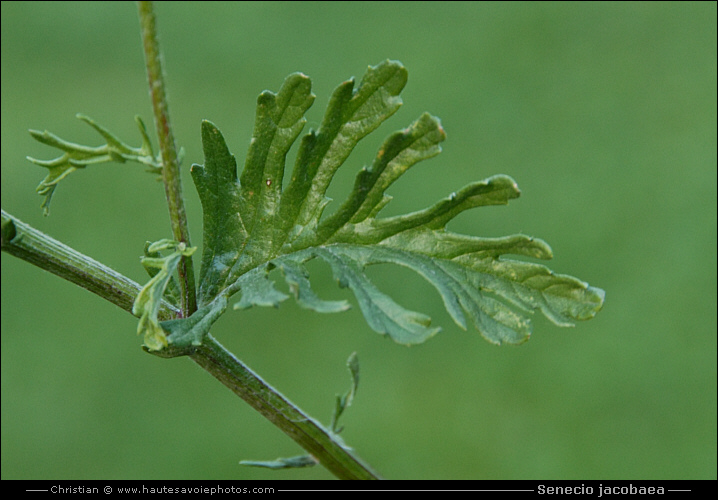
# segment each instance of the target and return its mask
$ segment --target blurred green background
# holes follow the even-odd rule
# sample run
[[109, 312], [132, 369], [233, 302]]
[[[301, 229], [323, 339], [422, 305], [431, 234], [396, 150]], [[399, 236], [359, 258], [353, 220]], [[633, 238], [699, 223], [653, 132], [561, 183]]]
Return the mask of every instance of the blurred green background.
[[[187, 169], [192, 162], [203, 162], [199, 134], [202, 118], [216, 122], [242, 165], [252, 131], [255, 99], [263, 89], [277, 90], [287, 74], [299, 70], [312, 77], [317, 98], [307, 126], [317, 127], [332, 88], [386, 58], [402, 60], [410, 72], [402, 109], [356, 149], [329, 194], [342, 200], [358, 168], [369, 163], [384, 137], [427, 111], [440, 117], [448, 135], [442, 155], [417, 166], [392, 188], [388, 215], [423, 208], [470, 182], [501, 172], [515, 177], [524, 195], [506, 207], [486, 208], [463, 214], [449, 228], [472, 235], [499, 236], [521, 232], [546, 239], [555, 249], [551, 269], [576, 276], [608, 291], [605, 308], [594, 320], [563, 330], [536, 315], [533, 340], [519, 347], [496, 347], [454, 325], [433, 288], [408, 271], [384, 266], [369, 270], [381, 289], [407, 307], [430, 314], [445, 331], [423, 345], [407, 349], [370, 331], [357, 309], [331, 316], [304, 311], [288, 300], [279, 308], [226, 313], [212, 333], [262, 376], [316, 418], [328, 423], [336, 394], [349, 387], [345, 358], [357, 350], [362, 367], [358, 396], [344, 418], [344, 440], [385, 477], [409, 479], [716, 479], [716, 4], [712, 2], [613, 3], [361, 2], [261, 2], [257, 3], [163, 2], [157, 6], [177, 142], [185, 148], [184, 183], [194, 244], [201, 244], [201, 209]], [[2, 478], [237, 478], [331, 478], [323, 468], [273, 471], [240, 467], [240, 459], [270, 459], [302, 453], [300, 448], [188, 359], [162, 360], [142, 353], [133, 317], [89, 293], [4, 253], [2, 257]], [[105, 165], [73, 174], [57, 188], [50, 217], [43, 217], [35, 187], [46, 173], [24, 157], [53, 158], [54, 151], [30, 139], [27, 129], [48, 129], [69, 140], [100, 145], [99, 136], [73, 116], [85, 112], [132, 144], [140, 144], [133, 117], [137, 113], [152, 123], [134, 2], [2, 2], [2, 208], [139, 282], [147, 280], [138, 258], [145, 242], [171, 236], [161, 187], [138, 166]], [[310, 267], [323, 298], [354, 298], [336, 287], [326, 265]]]

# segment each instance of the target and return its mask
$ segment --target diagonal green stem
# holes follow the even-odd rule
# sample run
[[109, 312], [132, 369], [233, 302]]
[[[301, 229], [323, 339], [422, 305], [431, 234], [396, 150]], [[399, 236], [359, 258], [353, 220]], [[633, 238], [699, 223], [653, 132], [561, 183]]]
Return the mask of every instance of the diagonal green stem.
[[[131, 313], [134, 300], [141, 289], [141, 285], [108, 267], [56, 240], [2, 210], [2, 251], [6, 252], [78, 285], [94, 293], [125, 310]], [[166, 320], [177, 317], [180, 311], [167, 302], [163, 301], [159, 313], [159, 319]]]
[[[191, 246], [184, 202], [177, 151], [170, 123], [164, 76], [156, 26], [153, 4], [148, 1], [139, 1], [138, 6], [150, 92], [163, 165], [162, 174], [169, 210], [174, 239], [179, 242], [184, 242], [187, 246]], [[182, 316], [187, 317], [197, 310], [194, 274], [191, 256], [184, 256], [180, 262], [178, 270], [182, 295]]]
[[[217, 342], [211, 335], [207, 335], [201, 346], [195, 348], [190, 358], [220, 381], [293, 439], [339, 479], [381, 479], [376, 474], [318, 422], [308, 416]], [[131, 313], [134, 300], [142, 287], [132, 280], [22, 222], [2, 210], [2, 250], [83, 287]], [[159, 319], [169, 319], [180, 313], [168, 303], [163, 302]]]
[[279, 392], [268, 384], [227, 350], [209, 334], [190, 356], [197, 364], [206, 370], [299, 444], [332, 473], [340, 479], [380, 479], [380, 477], [335, 438], [332, 434], [319, 423], [307, 415]]

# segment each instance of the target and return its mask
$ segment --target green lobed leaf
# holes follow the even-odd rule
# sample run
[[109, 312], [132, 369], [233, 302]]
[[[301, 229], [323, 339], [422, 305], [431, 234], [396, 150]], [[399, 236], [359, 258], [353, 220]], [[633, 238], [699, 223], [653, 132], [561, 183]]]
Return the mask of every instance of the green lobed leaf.
[[482, 206], [505, 204], [521, 195], [514, 179], [500, 174], [469, 185], [421, 211], [382, 219], [379, 214], [391, 199], [385, 191], [413, 165], [437, 155], [446, 136], [439, 120], [426, 112], [407, 128], [392, 134], [384, 141], [370, 166], [359, 170], [352, 191], [331, 215], [322, 216], [331, 201], [325, 196], [332, 178], [359, 141], [398, 110], [408, 73], [397, 61], [386, 61], [369, 68], [357, 88], [353, 79], [344, 82], [334, 91], [319, 129], [309, 131], [301, 140], [291, 177], [283, 189], [286, 155], [305, 124], [304, 114], [314, 101], [309, 78], [300, 73], [291, 74], [276, 94], [266, 91], [259, 96], [254, 132], [243, 171], [238, 180], [235, 161], [217, 127], [206, 121], [202, 125], [205, 164], [192, 166], [192, 173], [204, 210], [204, 250], [200, 282], [200, 305], [212, 304], [217, 298], [242, 293], [234, 309], [244, 309], [256, 305], [276, 307], [290, 296], [277, 289], [269, 275], [278, 268], [300, 306], [320, 312], [336, 312], [348, 309], [348, 302], [321, 300], [311, 288], [306, 262], [317, 257], [328, 264], [340, 286], [351, 289], [370, 327], [402, 344], [419, 344], [439, 332], [427, 315], [408, 310], [378, 289], [364, 272], [368, 265], [393, 264], [410, 268], [429, 282], [437, 291], [452, 319], [463, 329], [471, 322], [487, 340], [496, 344], [525, 342], [531, 333], [530, 312], [538, 310], [560, 327], [593, 317], [602, 308], [604, 292], [570, 276], [555, 274], [543, 265], [504, 258], [509, 254], [549, 260], [553, 253], [546, 242], [522, 234], [491, 239], [447, 232], [446, 224], [463, 211]]
[[203, 121], [201, 129], [204, 153], [206, 160], [205, 165], [192, 165], [191, 174], [200, 197], [203, 210], [203, 223], [204, 229], [203, 240], [204, 248], [202, 257], [198, 297], [200, 304], [207, 304], [225, 288], [230, 277], [230, 271], [237, 260], [248, 235], [248, 230], [241, 213], [236, 161], [234, 157], [229, 151], [219, 130], [210, 121]]
[[28, 156], [27, 159], [37, 165], [47, 168], [49, 172], [36, 189], [39, 194], [45, 197], [42, 206], [45, 215], [49, 215], [49, 208], [51, 200], [58, 183], [74, 171], [93, 165], [110, 162], [124, 163], [130, 161], [146, 165], [150, 173], [161, 174], [161, 159], [155, 156], [144, 123], [139, 116], [134, 117], [142, 137], [142, 145], [138, 148], [134, 148], [126, 144], [105, 128], [86, 115], [76, 114], [77, 118], [85, 122], [98, 132], [106, 141], [105, 145], [97, 147], [84, 146], [64, 140], [47, 131], [42, 132], [35, 130], [29, 130], [32, 137], [40, 142], [63, 151], [62, 155], [52, 160], [39, 160]]
[[[183, 243], [167, 239], [163, 239], [146, 246], [145, 251], [146, 255], [140, 259], [146, 269], [152, 269], [151, 273], [152, 277], [148, 283], [144, 286], [135, 299], [133, 306], [132, 313], [140, 318], [137, 332], [144, 335], [145, 346], [151, 351], [160, 351], [168, 346], [167, 335], [158, 320], [159, 308], [173, 274], [182, 256], [192, 255], [197, 247], [188, 247]], [[159, 255], [163, 251], [170, 251], [170, 255], [155, 257], [148, 255]]]
[[283, 238], [281, 244], [296, 237], [296, 233], [315, 226], [320, 217], [327, 202], [325, 194], [336, 171], [345, 161], [358, 142], [398, 110], [402, 102], [399, 94], [407, 82], [407, 70], [397, 61], [386, 61], [370, 68], [355, 91], [353, 78], [344, 82], [334, 91], [319, 130], [310, 132], [302, 140], [290, 182], [283, 196], [280, 208]]

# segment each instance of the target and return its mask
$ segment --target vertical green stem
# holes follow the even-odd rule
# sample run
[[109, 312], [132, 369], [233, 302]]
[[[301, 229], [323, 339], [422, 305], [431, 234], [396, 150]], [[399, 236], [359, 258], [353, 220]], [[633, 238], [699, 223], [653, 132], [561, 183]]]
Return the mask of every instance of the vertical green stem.
[[[163, 166], [162, 172], [174, 239], [191, 247], [182, 189], [181, 178], [176, 147], [170, 123], [164, 76], [152, 1], [139, 1], [138, 6], [150, 92]], [[188, 318], [197, 308], [194, 274], [191, 256], [182, 257], [178, 268], [182, 297], [182, 315]]]

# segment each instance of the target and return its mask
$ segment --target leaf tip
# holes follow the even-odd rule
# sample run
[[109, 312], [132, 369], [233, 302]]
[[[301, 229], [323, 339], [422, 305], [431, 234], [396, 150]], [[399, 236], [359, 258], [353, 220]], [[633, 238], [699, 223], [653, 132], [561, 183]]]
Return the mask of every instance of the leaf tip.
[[209, 120], [205, 119], [204, 118], [201, 122], [201, 129], [203, 133], [219, 132], [217, 128], [214, 124], [214, 123]]
[[603, 308], [605, 300], [605, 290], [593, 286], [587, 285], [586, 292], [588, 299], [594, 306], [577, 315], [576, 320], [588, 320], [593, 318]]

